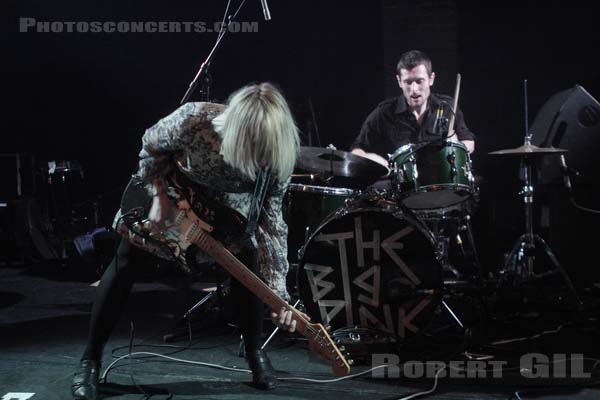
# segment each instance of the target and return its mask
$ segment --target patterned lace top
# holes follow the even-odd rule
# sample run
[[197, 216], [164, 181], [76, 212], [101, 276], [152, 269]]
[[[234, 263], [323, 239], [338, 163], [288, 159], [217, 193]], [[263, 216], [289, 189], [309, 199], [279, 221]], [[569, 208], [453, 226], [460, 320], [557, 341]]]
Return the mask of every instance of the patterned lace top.
[[[191, 179], [199, 184], [211, 189], [211, 195], [218, 201], [247, 217], [254, 189], [255, 183], [225, 162], [220, 154], [221, 136], [214, 131], [211, 121], [224, 110], [225, 106], [218, 104], [198, 102], [185, 104], [147, 130], [142, 138], [143, 146], [139, 156], [139, 174], [147, 182], [163, 176], [168, 172], [173, 154], [183, 166], [182, 171]], [[287, 227], [282, 215], [282, 201], [290, 179], [286, 183], [276, 182], [267, 194], [256, 233], [261, 275], [265, 282], [282, 297], [289, 301], [289, 295], [286, 288], [286, 278], [289, 267], [287, 259]]]

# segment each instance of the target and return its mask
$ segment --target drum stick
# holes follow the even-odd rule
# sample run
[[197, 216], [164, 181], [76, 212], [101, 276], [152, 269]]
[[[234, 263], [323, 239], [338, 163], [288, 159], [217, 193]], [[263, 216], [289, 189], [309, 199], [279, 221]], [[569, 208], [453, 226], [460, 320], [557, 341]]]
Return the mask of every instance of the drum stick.
[[454, 135], [454, 127], [459, 95], [460, 91], [461, 75], [457, 74], [456, 84], [453, 102], [452, 109], [448, 131], [448, 138], [452, 138]]

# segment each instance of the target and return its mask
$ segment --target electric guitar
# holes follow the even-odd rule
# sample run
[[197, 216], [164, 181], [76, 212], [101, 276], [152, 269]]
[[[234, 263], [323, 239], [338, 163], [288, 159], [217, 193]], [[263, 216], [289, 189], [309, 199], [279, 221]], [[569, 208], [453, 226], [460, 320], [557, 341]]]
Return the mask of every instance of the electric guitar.
[[297, 331], [308, 339], [310, 349], [331, 362], [333, 372], [337, 377], [349, 374], [352, 360], [347, 360], [342, 353], [345, 349], [336, 345], [323, 325], [310, 322], [276, 293], [238, 259], [232, 252], [239, 248], [235, 243], [244, 237], [245, 218], [235, 211], [204, 196], [202, 188], [177, 171], [172, 174], [165, 180], [168, 186], [167, 193], [172, 205], [172, 217], [166, 221], [165, 228], [159, 231], [147, 218], [152, 201], [139, 178], [134, 176], [124, 192], [121, 203], [121, 217], [116, 230], [135, 245], [162, 258], [175, 262], [185, 271], [189, 273], [194, 272], [197, 258], [203, 253], [211, 257], [222, 267], [272, 309], [278, 313], [283, 308], [292, 312]]

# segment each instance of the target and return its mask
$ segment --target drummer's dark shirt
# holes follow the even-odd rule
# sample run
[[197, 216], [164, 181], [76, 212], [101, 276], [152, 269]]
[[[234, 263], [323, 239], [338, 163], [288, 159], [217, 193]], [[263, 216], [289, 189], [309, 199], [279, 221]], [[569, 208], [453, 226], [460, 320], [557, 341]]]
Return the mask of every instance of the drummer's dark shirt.
[[[376, 153], [387, 159], [389, 154], [393, 154], [398, 147], [410, 143], [419, 143], [425, 141], [439, 140], [442, 134], [439, 124], [435, 125], [437, 107], [443, 107], [444, 117], [450, 120], [452, 103], [452, 97], [438, 94], [431, 94], [428, 100], [428, 106], [423, 119], [423, 124], [419, 125], [416, 118], [409, 108], [403, 95], [383, 101], [372, 111], [363, 124], [359, 135], [352, 144], [352, 149], [358, 148], [370, 153]], [[459, 140], [474, 140], [475, 136], [468, 128], [465, 123], [463, 114], [458, 108], [455, 121], [455, 129]]]

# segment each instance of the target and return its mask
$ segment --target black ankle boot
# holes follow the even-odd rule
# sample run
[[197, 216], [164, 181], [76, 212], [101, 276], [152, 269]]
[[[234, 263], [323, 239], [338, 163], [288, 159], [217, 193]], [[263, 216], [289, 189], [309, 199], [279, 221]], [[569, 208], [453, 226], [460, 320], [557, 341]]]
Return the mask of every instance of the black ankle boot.
[[71, 393], [74, 399], [83, 400], [97, 400], [97, 393], [99, 369], [99, 365], [96, 361], [85, 359], [80, 361], [80, 363], [73, 377], [71, 388]]
[[263, 350], [257, 350], [250, 352], [246, 352], [245, 356], [253, 375], [253, 383], [258, 389], [265, 390], [270, 390], [275, 387], [277, 378], [276, 377], [273, 368], [267, 355]]

